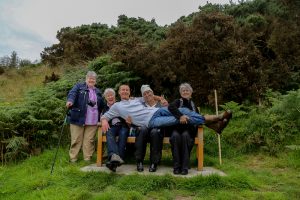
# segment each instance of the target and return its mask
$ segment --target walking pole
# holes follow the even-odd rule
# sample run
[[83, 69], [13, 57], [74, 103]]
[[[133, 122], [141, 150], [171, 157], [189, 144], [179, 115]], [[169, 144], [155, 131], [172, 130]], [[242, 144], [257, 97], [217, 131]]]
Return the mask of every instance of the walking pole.
[[57, 157], [58, 151], [60, 144], [62, 136], [62, 135], [64, 128], [65, 125], [67, 120], [67, 117], [69, 109], [67, 109], [67, 112], [66, 112], [63, 124], [61, 130], [58, 142], [55, 155], [53, 161], [51, 169], [51, 175], [52, 175], [54, 168], [55, 162]]
[[[220, 165], [222, 165], [222, 161], [221, 150], [221, 145], [220, 134], [216, 134], [218, 135], [218, 141], [219, 155], [219, 161]], [[217, 96], [217, 92], [218, 91], [214, 90], [215, 98], [215, 102], [216, 114], [218, 117], [218, 107]]]

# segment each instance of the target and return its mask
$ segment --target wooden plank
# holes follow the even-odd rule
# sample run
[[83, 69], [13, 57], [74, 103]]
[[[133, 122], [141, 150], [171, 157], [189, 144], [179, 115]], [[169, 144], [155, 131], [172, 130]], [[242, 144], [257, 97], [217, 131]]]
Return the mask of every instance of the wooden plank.
[[[127, 143], [135, 143], [135, 139], [137, 138], [131, 136], [127, 138]], [[170, 144], [169, 139], [169, 137], [164, 137], [163, 139], [163, 143], [166, 144]], [[106, 135], [102, 136], [102, 142], [105, 142], [103, 143], [107, 142], [106, 136], [104, 136]], [[195, 144], [198, 144], [198, 139], [196, 136], [195, 140]]]

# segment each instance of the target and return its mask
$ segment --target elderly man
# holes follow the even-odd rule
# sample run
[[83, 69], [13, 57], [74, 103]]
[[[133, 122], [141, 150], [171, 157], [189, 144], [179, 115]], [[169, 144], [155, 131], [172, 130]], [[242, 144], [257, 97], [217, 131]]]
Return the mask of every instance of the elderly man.
[[[163, 132], [164, 131], [159, 128], [154, 128], [150, 129], [145, 126], [139, 128], [139, 130], [137, 135], [135, 144], [136, 150], [135, 155], [137, 163], [137, 171], [141, 172], [144, 170], [143, 163], [146, 151], [147, 141], [150, 141], [150, 163], [149, 172], [154, 172], [157, 170], [157, 166], [160, 161], [161, 157], [162, 145], [162, 141], [164, 136]], [[141, 92], [145, 102], [143, 103], [145, 107], [154, 107], [159, 108], [163, 106], [167, 106], [168, 102], [163, 98], [159, 100], [158, 100], [157, 96], [154, 96], [153, 91], [150, 87], [149, 85], [142, 85], [141, 90]]]

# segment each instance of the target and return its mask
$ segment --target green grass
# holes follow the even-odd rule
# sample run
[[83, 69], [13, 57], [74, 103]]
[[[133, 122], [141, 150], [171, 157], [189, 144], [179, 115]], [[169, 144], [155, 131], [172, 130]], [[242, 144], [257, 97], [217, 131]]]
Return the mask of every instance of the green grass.
[[62, 68], [51, 68], [44, 66], [38, 66], [36, 67], [26, 67], [19, 69], [11, 69], [7, 70], [4, 74], [0, 75], [0, 88], [1, 86], [0, 95], [0, 106], [8, 106], [23, 101], [24, 95], [29, 89], [33, 89], [42, 86], [46, 75], [50, 77], [53, 72], [56, 74], [62, 74]]
[[[103, 172], [81, 172], [80, 168], [87, 165], [82, 161], [74, 165], [68, 163], [68, 154], [66, 149], [60, 149], [54, 171], [53, 175], [49, 175], [54, 154], [54, 150], [45, 152], [38, 156], [30, 158], [20, 163], [0, 167], [0, 199], [299, 199], [300, 195], [300, 155], [299, 150], [281, 153], [278, 157], [270, 157], [262, 154], [254, 155], [242, 155], [223, 159], [223, 165], [220, 166], [217, 162], [212, 162], [215, 167], [224, 171], [228, 176], [223, 177], [215, 175], [209, 176], [200, 176], [189, 178], [174, 177], [169, 175], [162, 176], [124, 175], [111, 174]], [[208, 160], [219, 160], [216, 158], [208, 158]]]

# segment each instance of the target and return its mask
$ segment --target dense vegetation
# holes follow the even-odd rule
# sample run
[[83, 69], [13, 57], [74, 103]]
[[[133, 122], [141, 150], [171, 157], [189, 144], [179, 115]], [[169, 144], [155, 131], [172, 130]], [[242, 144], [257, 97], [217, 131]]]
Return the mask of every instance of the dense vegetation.
[[[255, 0], [222, 6], [209, 4], [199, 8], [199, 12], [181, 18], [169, 26], [159, 27], [154, 20], [149, 22], [141, 18], [129, 18], [123, 15], [119, 16], [117, 27], [103, 24], [96, 24], [62, 28], [57, 35], [59, 43], [46, 48], [41, 54], [42, 61], [52, 67], [61, 65], [64, 71], [59, 80], [52, 81], [47, 77], [43, 86], [33, 89], [18, 103], [0, 102], [0, 158], [2, 162], [23, 158], [43, 149], [52, 147], [57, 141], [57, 137], [65, 116], [65, 98], [68, 90], [77, 82], [83, 79], [87, 70], [92, 69], [99, 74], [98, 86], [103, 89], [107, 87], [117, 88], [120, 83], [130, 83], [134, 95], [140, 95], [140, 84], [149, 83], [157, 94], [165, 94], [170, 101], [178, 96], [178, 84], [184, 81], [190, 82], [194, 89], [195, 104], [205, 107], [213, 102], [212, 90], [217, 88], [221, 107], [233, 109], [235, 118], [223, 134], [224, 147], [230, 146], [241, 152], [265, 151], [275, 156], [287, 144], [299, 144], [300, 114], [300, 92], [299, 88], [300, 78], [300, 32], [298, 15], [300, 8], [298, 1], [280, 0]], [[206, 143], [212, 141], [215, 137], [206, 136]], [[29, 78], [24, 69], [18, 72]], [[206, 152], [211, 153], [210, 146], [205, 145]], [[27, 69], [33, 69], [40, 66], [32, 66]], [[0, 80], [0, 84], [5, 85], [5, 81]], [[2, 76], [9, 74], [9, 69]], [[66, 133], [64, 139], [68, 141]]]
[[300, 41], [299, 14], [300, 8], [299, 1], [279, 0], [255, 0], [253, 1], [241, 1], [241, 3], [222, 6], [209, 4], [199, 8], [199, 12], [194, 13], [186, 17], [182, 17], [169, 26], [163, 27], [158, 26], [154, 20], [146, 21], [141, 18], [129, 18], [123, 15], [119, 16], [117, 26], [110, 27], [101, 23], [76, 27], [62, 28], [57, 35], [59, 43], [45, 49], [41, 54], [43, 62], [52, 65], [56, 65], [63, 62], [73, 64], [89, 61], [105, 54], [110, 55], [114, 61], [123, 63], [123, 70], [130, 72], [140, 78], [132, 85], [139, 85], [143, 83], [150, 83], [158, 93], [162, 93], [171, 98], [176, 98], [178, 84], [184, 81], [190, 82], [195, 90], [194, 98], [197, 102], [210, 103], [213, 88], [219, 90], [220, 103], [232, 100], [241, 103], [247, 99], [251, 101], [260, 103], [262, 97], [268, 88], [283, 92], [298, 88], [300, 79], [299, 71], [300, 55]]

